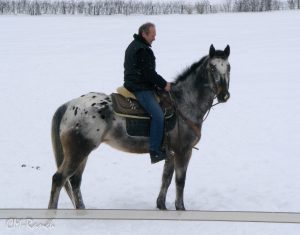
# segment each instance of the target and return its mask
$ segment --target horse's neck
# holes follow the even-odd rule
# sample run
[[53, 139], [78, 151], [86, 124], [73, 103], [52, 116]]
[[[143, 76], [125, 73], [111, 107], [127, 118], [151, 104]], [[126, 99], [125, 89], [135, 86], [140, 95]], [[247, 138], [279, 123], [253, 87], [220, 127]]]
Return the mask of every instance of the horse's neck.
[[185, 114], [191, 121], [201, 124], [205, 114], [211, 108], [213, 101], [214, 97], [214, 93], [209, 87], [204, 85], [202, 86], [196, 87], [192, 79], [186, 79], [185, 81], [181, 81], [177, 84], [175, 84], [173, 89], [174, 97], [176, 103], [181, 112]]

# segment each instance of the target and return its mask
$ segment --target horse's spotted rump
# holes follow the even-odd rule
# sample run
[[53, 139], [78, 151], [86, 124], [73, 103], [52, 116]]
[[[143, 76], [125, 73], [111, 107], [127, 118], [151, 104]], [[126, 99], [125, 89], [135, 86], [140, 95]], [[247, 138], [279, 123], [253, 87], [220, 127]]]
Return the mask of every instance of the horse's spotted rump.
[[89, 139], [92, 140], [95, 145], [99, 145], [102, 133], [106, 129], [102, 126], [106, 126], [106, 122], [110, 119], [112, 113], [110, 105], [111, 105], [111, 100], [109, 96], [102, 93], [97, 93], [93, 92], [80, 96], [80, 97], [69, 102], [68, 106], [70, 107], [66, 112], [62, 121], [61, 130], [61, 134], [68, 130], [73, 129]]

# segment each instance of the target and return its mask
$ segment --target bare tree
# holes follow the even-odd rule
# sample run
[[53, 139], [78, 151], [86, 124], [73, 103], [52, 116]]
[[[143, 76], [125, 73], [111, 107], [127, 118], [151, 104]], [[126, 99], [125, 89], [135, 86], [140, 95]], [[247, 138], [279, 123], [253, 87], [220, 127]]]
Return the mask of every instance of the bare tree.
[[196, 11], [198, 14], [202, 14], [209, 13], [210, 11], [210, 2], [206, 0], [202, 0], [204, 1], [198, 2], [195, 4], [196, 10]]
[[223, 10], [226, 12], [231, 12], [232, 10], [232, 0], [226, 0], [225, 3], [222, 4]]

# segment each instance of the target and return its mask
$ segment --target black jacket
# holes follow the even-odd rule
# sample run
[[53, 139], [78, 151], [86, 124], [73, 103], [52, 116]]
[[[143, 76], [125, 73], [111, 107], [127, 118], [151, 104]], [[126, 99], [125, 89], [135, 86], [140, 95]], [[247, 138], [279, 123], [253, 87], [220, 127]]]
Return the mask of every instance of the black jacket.
[[166, 86], [167, 82], [156, 72], [155, 67], [156, 67], [155, 62], [155, 57], [150, 47], [151, 47], [145, 39], [139, 35], [135, 34], [134, 36], [134, 40], [130, 43], [125, 52], [124, 71], [124, 85], [129, 91], [154, 90], [156, 86], [162, 89]]

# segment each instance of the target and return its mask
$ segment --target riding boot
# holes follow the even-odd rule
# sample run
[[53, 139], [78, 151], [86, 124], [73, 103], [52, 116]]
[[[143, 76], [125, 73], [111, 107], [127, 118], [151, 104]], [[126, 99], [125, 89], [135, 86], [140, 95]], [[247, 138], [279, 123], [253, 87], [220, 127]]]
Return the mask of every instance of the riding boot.
[[150, 151], [151, 164], [154, 164], [158, 162], [167, 158], [167, 155], [165, 150], [161, 150], [163, 151]]

